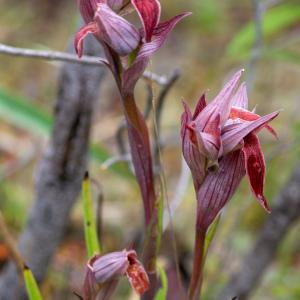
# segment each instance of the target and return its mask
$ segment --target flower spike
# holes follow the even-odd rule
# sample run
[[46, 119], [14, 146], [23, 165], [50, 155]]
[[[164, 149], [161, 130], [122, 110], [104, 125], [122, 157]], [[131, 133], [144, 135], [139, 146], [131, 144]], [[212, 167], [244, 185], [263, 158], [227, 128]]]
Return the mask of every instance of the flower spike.
[[[269, 124], [279, 113], [278, 111], [262, 116], [248, 110], [248, 100], [245, 83], [238, 88], [239, 81], [243, 70], [239, 70], [223, 88], [214, 100], [207, 105], [203, 95], [199, 100], [193, 115], [186, 106], [183, 114], [181, 131], [183, 155], [192, 172], [198, 205], [197, 218], [198, 228], [205, 231], [232, 196], [243, 176], [247, 174], [252, 191], [258, 201], [266, 211], [271, 212], [264, 196], [265, 162], [257, 135], [258, 131], [265, 128], [277, 137], [274, 130]], [[209, 167], [211, 163], [219, 165], [218, 169], [212, 171]]]

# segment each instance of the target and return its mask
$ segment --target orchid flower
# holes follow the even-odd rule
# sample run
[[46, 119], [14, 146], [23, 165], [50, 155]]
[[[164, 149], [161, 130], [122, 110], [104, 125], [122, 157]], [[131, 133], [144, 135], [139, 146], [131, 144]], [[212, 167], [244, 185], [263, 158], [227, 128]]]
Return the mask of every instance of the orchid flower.
[[183, 154], [192, 172], [198, 200], [198, 214], [199, 226], [208, 227], [233, 194], [243, 176], [247, 173], [252, 192], [266, 211], [271, 212], [263, 193], [265, 177], [265, 162], [264, 157], [257, 134], [264, 127], [276, 137], [275, 131], [267, 124], [277, 116], [279, 112], [274, 112], [262, 117], [248, 110], [248, 100], [245, 82], [236, 90], [243, 70], [235, 74], [231, 80], [226, 84], [214, 100], [207, 105], [204, 96], [201, 97], [193, 115], [185, 103], [182, 118], [182, 128]]
[[101, 289], [103, 292], [103, 298], [110, 296], [115, 287], [118, 280], [121, 276], [126, 276], [128, 279], [130, 284], [136, 293], [140, 295], [144, 294], [149, 287], [149, 281], [148, 276], [142, 264], [138, 261], [136, 252], [133, 250], [124, 250], [122, 251], [112, 252], [101, 256], [97, 255], [90, 259], [87, 265], [83, 291], [84, 299], [89, 300], [96, 299]]
[[[150, 56], [156, 52], [164, 43], [168, 35], [177, 23], [190, 13], [183, 13], [172, 18], [165, 22], [160, 22], [161, 6], [159, 0], [131, 0], [131, 4], [137, 13], [141, 21], [143, 29], [139, 29], [125, 19], [121, 14], [130, 3], [120, 0], [79, 0], [79, 8], [82, 16], [86, 24], [80, 29], [75, 38], [75, 49], [80, 58], [83, 53], [83, 40], [88, 34], [92, 34], [103, 44], [109, 47], [113, 52], [122, 57], [127, 56], [134, 53], [135, 58], [132, 66], [128, 65], [127, 70], [123, 77], [124, 87], [132, 89], [146, 67]], [[112, 66], [116, 62], [110, 62]], [[113, 54], [110, 58], [114, 59]]]
[[248, 110], [248, 101], [245, 82], [237, 89], [243, 69], [235, 74], [232, 78], [223, 88], [213, 101], [206, 105], [205, 95], [200, 97], [193, 115], [185, 102], [182, 117], [181, 135], [183, 155], [191, 170], [197, 199], [197, 212], [196, 231], [193, 269], [188, 298], [192, 300], [199, 299], [201, 287], [201, 277], [204, 255], [205, 238], [207, 230], [221, 210], [234, 194], [243, 176], [247, 174], [253, 194], [266, 211], [270, 212], [264, 193], [265, 169], [265, 162], [257, 134], [263, 127], [276, 137], [275, 131], [267, 124], [277, 116], [279, 112], [274, 112], [264, 116], [260, 116]]

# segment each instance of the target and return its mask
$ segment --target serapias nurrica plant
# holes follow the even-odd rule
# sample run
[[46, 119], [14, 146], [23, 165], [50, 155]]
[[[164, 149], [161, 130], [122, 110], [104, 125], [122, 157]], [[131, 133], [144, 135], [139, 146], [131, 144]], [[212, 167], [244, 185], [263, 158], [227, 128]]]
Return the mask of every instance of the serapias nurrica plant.
[[[156, 0], [134, 0], [130, 1], [106, 0], [78, 0], [79, 8], [86, 25], [80, 29], [75, 38], [75, 48], [79, 58], [83, 53], [83, 40], [88, 34], [92, 34], [97, 38], [104, 48], [107, 58], [109, 67], [114, 75], [120, 94], [127, 123], [133, 163], [138, 182], [140, 187], [144, 203], [145, 213], [145, 223], [149, 224], [155, 204], [155, 192], [152, 167], [152, 163], [148, 130], [144, 119], [135, 102], [134, 95], [134, 89], [137, 82], [142, 75], [149, 62], [150, 56], [154, 54], [164, 43], [168, 35], [179, 21], [190, 13], [182, 13], [165, 22], [160, 22], [160, 3]], [[143, 29], [139, 29], [122, 17], [133, 10], [129, 7], [132, 6], [138, 14], [143, 25]]]
[[196, 232], [194, 260], [192, 277], [189, 290], [189, 299], [199, 299], [201, 283], [201, 276], [203, 261], [203, 249], [207, 230], [226, 203], [230, 200], [244, 175], [247, 174], [252, 192], [258, 201], [266, 211], [270, 212], [268, 205], [263, 192], [265, 177], [265, 162], [264, 157], [257, 134], [263, 127], [276, 136], [275, 131], [267, 124], [277, 116], [279, 112], [274, 112], [262, 117], [248, 110], [248, 101], [245, 82], [237, 89], [243, 69], [235, 74], [232, 78], [223, 88], [214, 100], [207, 105], [204, 94], [198, 102], [193, 115], [185, 103], [181, 129], [182, 147], [184, 157], [191, 170], [197, 199], [197, 209]]
[[[182, 13], [164, 22], [160, 22], [161, 6], [159, 0], [78, 0], [79, 9], [86, 24], [76, 34], [74, 43], [77, 54], [80, 58], [83, 53], [83, 43], [86, 36], [91, 33], [100, 43], [103, 47], [107, 60], [102, 60], [110, 69], [115, 79], [119, 92], [127, 125], [131, 154], [136, 177], [141, 191], [144, 206], [145, 224], [148, 230], [145, 252], [143, 261], [148, 274], [156, 272], [156, 258], [159, 240], [159, 226], [158, 207], [155, 190], [149, 134], [145, 120], [136, 103], [134, 95], [134, 90], [137, 82], [143, 74], [153, 54], [162, 47], [168, 36], [178, 22], [191, 13]], [[133, 11], [137, 12], [143, 28], [138, 28], [125, 19], [125, 16]]]
[[121, 276], [126, 276], [131, 286], [136, 293], [140, 295], [144, 294], [149, 288], [149, 278], [144, 268], [137, 258], [137, 253], [133, 250], [126, 250], [113, 252], [103, 255], [95, 255], [87, 262], [83, 291], [83, 299], [86, 300], [103, 299], [109, 299], [116, 286]]

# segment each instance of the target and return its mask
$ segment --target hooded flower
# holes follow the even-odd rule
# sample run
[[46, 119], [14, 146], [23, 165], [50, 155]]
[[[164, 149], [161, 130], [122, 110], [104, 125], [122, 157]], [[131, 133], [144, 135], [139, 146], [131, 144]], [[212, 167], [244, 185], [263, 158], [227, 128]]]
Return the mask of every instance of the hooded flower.
[[[149, 57], [157, 51], [162, 46], [170, 32], [180, 20], [190, 13], [183, 13], [165, 22], [159, 23], [160, 20], [161, 8], [159, 0], [133, 0], [129, 1], [117, 0], [79, 0], [79, 8], [86, 25], [82, 27], [76, 35], [74, 43], [77, 54], [80, 58], [83, 53], [83, 40], [89, 34], [94, 34], [98, 40], [107, 45], [119, 56], [127, 56], [136, 50], [134, 63], [132, 67], [128, 68], [128, 73], [123, 76], [125, 82], [124, 86], [133, 86], [141, 75], [147, 65]], [[141, 31], [121, 16], [126, 9], [129, 5], [132, 5], [140, 18], [143, 28]]]
[[85, 278], [83, 292], [85, 300], [90, 300], [94, 298], [102, 287], [105, 295], [112, 292], [112, 291], [116, 285], [117, 281], [120, 276], [126, 276], [128, 279], [133, 289], [141, 296], [149, 287], [149, 279], [141, 263], [137, 259], [137, 253], [133, 250], [124, 250], [121, 251], [109, 253], [103, 256], [97, 255], [90, 259], [87, 265], [86, 275]]
[[182, 116], [182, 127], [181, 131], [183, 154], [192, 172], [198, 203], [198, 225], [207, 228], [234, 193], [243, 176], [247, 174], [252, 191], [259, 202], [267, 212], [271, 212], [263, 193], [265, 177], [265, 162], [257, 134], [260, 129], [265, 128], [275, 136], [275, 131], [267, 124], [277, 116], [277, 111], [262, 117], [248, 110], [248, 101], [245, 83], [243, 83], [236, 92], [243, 69], [235, 74], [231, 80], [226, 84], [214, 100], [207, 105], [204, 96], [200, 97], [193, 116], [186, 104], [183, 105], [185, 110]]

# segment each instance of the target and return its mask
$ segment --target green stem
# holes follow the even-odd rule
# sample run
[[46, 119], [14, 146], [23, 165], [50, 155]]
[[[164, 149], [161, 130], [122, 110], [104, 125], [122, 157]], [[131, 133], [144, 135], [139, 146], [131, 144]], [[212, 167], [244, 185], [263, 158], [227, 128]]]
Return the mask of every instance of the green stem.
[[201, 287], [201, 281], [203, 269], [204, 259], [204, 250], [206, 231], [201, 229], [197, 229], [195, 238], [194, 257], [193, 268], [191, 280], [188, 295], [188, 299], [191, 300], [198, 300], [200, 299]]

